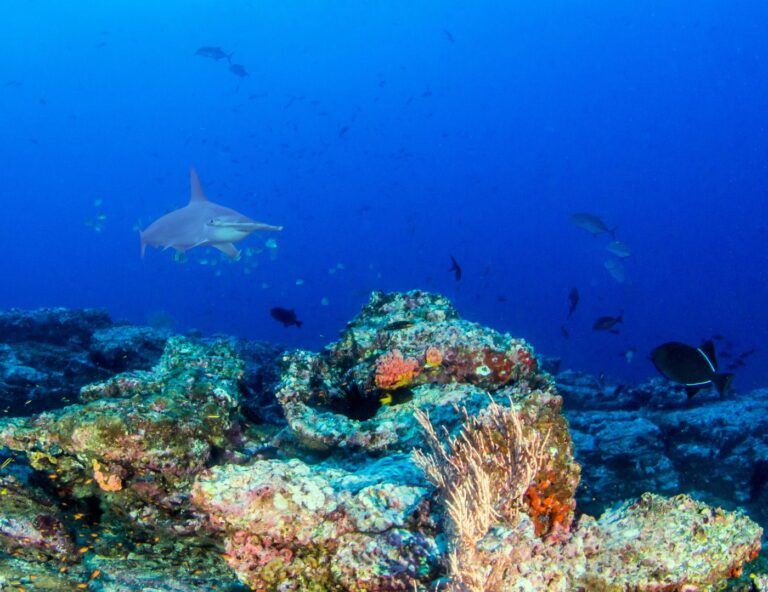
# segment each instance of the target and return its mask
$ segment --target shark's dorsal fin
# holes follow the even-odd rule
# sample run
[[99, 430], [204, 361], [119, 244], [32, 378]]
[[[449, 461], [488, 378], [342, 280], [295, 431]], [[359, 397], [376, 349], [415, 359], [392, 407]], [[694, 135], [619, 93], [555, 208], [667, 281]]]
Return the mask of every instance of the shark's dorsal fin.
[[198, 176], [195, 169], [191, 167], [190, 172], [190, 187], [191, 185], [190, 203], [201, 202], [208, 201], [206, 196], [203, 190]]

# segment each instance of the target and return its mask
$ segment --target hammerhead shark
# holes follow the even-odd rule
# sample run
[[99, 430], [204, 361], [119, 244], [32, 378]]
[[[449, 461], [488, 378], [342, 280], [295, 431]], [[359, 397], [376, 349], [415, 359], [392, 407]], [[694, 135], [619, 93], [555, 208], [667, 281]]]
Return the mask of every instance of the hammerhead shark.
[[161, 217], [155, 221], [144, 231], [140, 231], [141, 253], [143, 258], [147, 245], [165, 249], [173, 248], [182, 253], [197, 246], [211, 246], [233, 258], [239, 257], [240, 253], [233, 244], [245, 238], [256, 230], [271, 231], [280, 231], [284, 227], [270, 225], [255, 221], [234, 210], [209, 201], [204, 192], [196, 172], [193, 167], [190, 171], [191, 197], [188, 204]]

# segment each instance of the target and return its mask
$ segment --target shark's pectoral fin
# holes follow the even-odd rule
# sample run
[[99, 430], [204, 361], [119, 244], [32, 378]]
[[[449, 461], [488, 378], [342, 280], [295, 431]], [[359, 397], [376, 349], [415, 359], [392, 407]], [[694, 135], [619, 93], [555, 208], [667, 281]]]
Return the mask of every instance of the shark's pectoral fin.
[[219, 243], [215, 244], [209, 245], [219, 250], [228, 256], [234, 259], [238, 259], [240, 256], [240, 251], [231, 243]]

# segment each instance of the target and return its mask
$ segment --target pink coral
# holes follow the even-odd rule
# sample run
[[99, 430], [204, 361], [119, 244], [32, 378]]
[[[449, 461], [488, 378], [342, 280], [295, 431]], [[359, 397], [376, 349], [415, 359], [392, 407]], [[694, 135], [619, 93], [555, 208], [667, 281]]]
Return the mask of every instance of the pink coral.
[[377, 387], [386, 390], [393, 390], [407, 385], [418, 375], [419, 369], [419, 364], [417, 360], [410, 358], [404, 358], [401, 351], [397, 349], [393, 349], [392, 351], [380, 357], [377, 363], [375, 375], [375, 383]]

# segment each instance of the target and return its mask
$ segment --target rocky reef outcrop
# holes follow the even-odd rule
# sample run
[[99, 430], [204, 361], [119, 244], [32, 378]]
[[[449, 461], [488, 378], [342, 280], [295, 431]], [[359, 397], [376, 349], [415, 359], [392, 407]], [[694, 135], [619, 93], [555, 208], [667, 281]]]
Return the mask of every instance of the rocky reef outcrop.
[[[289, 351], [278, 357], [273, 347], [228, 338], [205, 340], [166, 336], [151, 369], [136, 351], [154, 351], [153, 331], [112, 326], [107, 318], [96, 315], [98, 327], [72, 332], [81, 357], [119, 370], [80, 385], [77, 404], [0, 421], [0, 441], [16, 458], [0, 470], [0, 578], [28, 589], [163, 590], [403, 590], [444, 588], [476, 590], [707, 590], [721, 587], [758, 553], [761, 529], [743, 514], [711, 508], [686, 496], [664, 498], [649, 493], [609, 510], [599, 519], [577, 514], [577, 490], [582, 474], [603, 487], [631, 453], [636, 472], [646, 476], [633, 487], [677, 494], [677, 481], [661, 479], [678, 473], [668, 446], [651, 446], [674, 428], [622, 409], [573, 407], [571, 431], [563, 413], [560, 386], [541, 366], [529, 343], [462, 319], [445, 297], [415, 291], [391, 294], [376, 293], [336, 341], [319, 352]], [[13, 343], [68, 343], [49, 328]], [[565, 394], [591, 393], [586, 379], [577, 376]], [[612, 421], [624, 426], [621, 433], [609, 433]], [[652, 464], [666, 454], [671, 466]]]
[[703, 391], [690, 401], [684, 391], [659, 379], [653, 379], [640, 385], [602, 384], [596, 378], [572, 371], [557, 374], [558, 389], [564, 396], [565, 410], [574, 440], [577, 459], [582, 466], [584, 478], [577, 496], [579, 506], [589, 511], [599, 512], [618, 501], [649, 491], [672, 494], [683, 491], [709, 503], [732, 509], [741, 507], [762, 524], [768, 524], [765, 502], [768, 498], [768, 418], [764, 412], [768, 399], [768, 389], [760, 389], [745, 393], [735, 391], [723, 399], [713, 392]]

